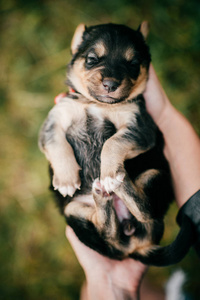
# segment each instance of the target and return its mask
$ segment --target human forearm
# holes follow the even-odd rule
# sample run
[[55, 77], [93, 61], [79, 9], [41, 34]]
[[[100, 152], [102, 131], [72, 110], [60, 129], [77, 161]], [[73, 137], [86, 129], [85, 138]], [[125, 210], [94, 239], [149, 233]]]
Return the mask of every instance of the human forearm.
[[170, 166], [173, 181], [176, 200], [179, 207], [183, 205], [188, 199], [188, 198], [198, 190], [200, 186], [200, 142], [198, 137], [191, 125], [183, 115], [182, 115], [172, 106], [159, 81], [152, 65], [151, 64], [149, 72], [149, 79], [147, 84], [147, 88], [144, 94], [147, 110], [154, 120], [163, 134], [165, 142], [165, 147], [164, 152]]
[[163, 134], [165, 142], [165, 147], [164, 152], [166, 157], [169, 162], [173, 181], [175, 194], [177, 203], [179, 207], [183, 205], [200, 187], [200, 142], [199, 138], [191, 125], [184, 116], [180, 113], [170, 104], [168, 104], [163, 112], [163, 117], [159, 121], [158, 125]]

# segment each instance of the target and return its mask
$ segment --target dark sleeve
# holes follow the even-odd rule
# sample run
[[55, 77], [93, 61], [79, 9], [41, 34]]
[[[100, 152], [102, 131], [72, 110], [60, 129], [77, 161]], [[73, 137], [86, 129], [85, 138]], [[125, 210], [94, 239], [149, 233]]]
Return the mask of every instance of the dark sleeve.
[[199, 257], [200, 257], [200, 190], [198, 190], [194, 195], [189, 198], [189, 199], [180, 209], [177, 216], [177, 222], [181, 227], [186, 221], [188, 218], [192, 225], [192, 230], [194, 234], [195, 232], [195, 242], [194, 246], [196, 250]]

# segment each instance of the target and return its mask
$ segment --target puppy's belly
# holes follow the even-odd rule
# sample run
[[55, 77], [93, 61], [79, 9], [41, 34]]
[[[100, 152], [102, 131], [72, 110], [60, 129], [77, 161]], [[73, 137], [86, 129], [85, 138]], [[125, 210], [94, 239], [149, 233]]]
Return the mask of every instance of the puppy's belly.
[[107, 139], [111, 137], [116, 131], [114, 124], [107, 119], [102, 119], [101, 122], [96, 118], [88, 113], [87, 113], [84, 125], [80, 128], [80, 124], [75, 124], [67, 131], [66, 136], [67, 141], [69, 142], [73, 149], [75, 157], [77, 162], [81, 168], [80, 174], [81, 180], [81, 189], [77, 194], [90, 194], [91, 192], [92, 184], [96, 178], [100, 178], [100, 158], [103, 145]]

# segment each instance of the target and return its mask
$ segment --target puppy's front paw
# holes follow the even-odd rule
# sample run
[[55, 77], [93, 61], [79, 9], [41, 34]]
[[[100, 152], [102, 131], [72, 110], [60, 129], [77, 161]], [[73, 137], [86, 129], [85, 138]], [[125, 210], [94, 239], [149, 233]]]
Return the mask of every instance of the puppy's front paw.
[[63, 196], [64, 197], [68, 196], [72, 197], [77, 189], [80, 189], [81, 183], [80, 177], [79, 176], [79, 172], [80, 168], [76, 169], [78, 170], [74, 170], [70, 172], [70, 170], [69, 170], [66, 172], [67, 169], [62, 170], [62, 172], [54, 172], [53, 181], [53, 185], [54, 189], [59, 191]]
[[58, 190], [63, 197], [66, 197], [67, 195], [71, 197], [73, 196], [76, 190], [76, 189], [80, 189], [80, 183], [79, 185], [77, 184], [74, 186], [63, 186], [59, 187], [57, 186], [53, 188], [56, 190]]
[[125, 173], [123, 172], [121, 172], [117, 174], [115, 178], [114, 178], [110, 176], [106, 176], [103, 180], [102, 178], [101, 183], [104, 187], [107, 193], [113, 192], [114, 191], [120, 186], [124, 179], [125, 175]]

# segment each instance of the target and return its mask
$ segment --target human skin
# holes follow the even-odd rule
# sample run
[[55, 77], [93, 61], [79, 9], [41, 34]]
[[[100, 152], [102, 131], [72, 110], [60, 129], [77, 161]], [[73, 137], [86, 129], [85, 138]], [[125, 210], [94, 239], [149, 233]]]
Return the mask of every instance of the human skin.
[[149, 71], [149, 78], [144, 96], [147, 110], [163, 134], [165, 143], [164, 154], [169, 163], [172, 177], [175, 194], [175, 199], [179, 208], [200, 188], [200, 139], [187, 119], [178, 111], [173, 107], [161, 86], [152, 65], [151, 64]]
[[[154, 68], [150, 64], [149, 74], [149, 78], [144, 96], [147, 110], [163, 134], [165, 143], [164, 152], [165, 156], [169, 163], [171, 172], [176, 201], [179, 208], [200, 188], [200, 142], [199, 138], [191, 125], [185, 117], [173, 107], [165, 93], [156, 75]], [[138, 261], [131, 259], [126, 259], [122, 261], [113, 260], [103, 256], [91, 249], [90, 249], [80, 242], [71, 228], [67, 226], [66, 234], [86, 275], [86, 283], [81, 295], [81, 300], [102, 300], [106, 299], [115, 300], [134, 300], [139, 299], [139, 288], [143, 277], [147, 269], [147, 267]]]

